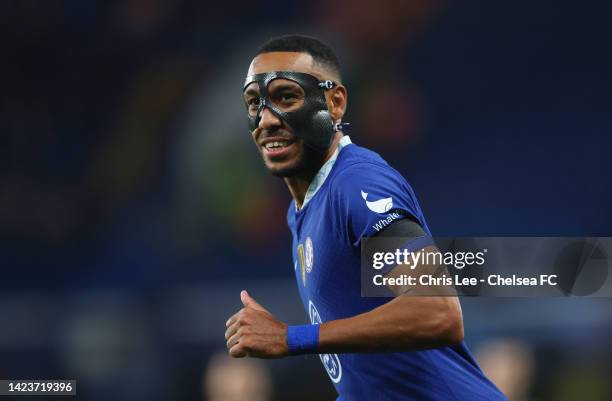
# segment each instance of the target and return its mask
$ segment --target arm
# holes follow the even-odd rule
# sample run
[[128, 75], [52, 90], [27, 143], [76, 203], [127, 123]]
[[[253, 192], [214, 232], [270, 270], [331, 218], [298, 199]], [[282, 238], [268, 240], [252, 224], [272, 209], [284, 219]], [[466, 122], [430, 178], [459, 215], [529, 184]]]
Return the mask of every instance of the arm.
[[[460, 304], [455, 296], [443, 296], [437, 297], [400, 294], [401, 289], [393, 288], [397, 296], [393, 300], [370, 311], [349, 318], [336, 320], [321, 324], [319, 330], [319, 339], [316, 353], [413, 351], [441, 347], [457, 343], [463, 340], [463, 325]], [[241, 296], [245, 308], [228, 320], [226, 335], [228, 349], [232, 356], [282, 357], [290, 354], [287, 344], [287, 325], [277, 320], [244, 292]], [[381, 235], [392, 236], [415, 237], [425, 234], [418, 224], [408, 219], [403, 219], [393, 224]], [[396, 266], [387, 276], [392, 276], [412, 273], [408, 266]]]
[[413, 351], [441, 347], [458, 343], [463, 340], [463, 325], [460, 305], [456, 297], [436, 297], [412, 296], [403, 294], [398, 296], [391, 301], [368, 312], [349, 318], [331, 321], [321, 325], [319, 336], [319, 351], [326, 353], [357, 352], [407, 351]]
[[[455, 296], [419, 296], [415, 294], [407, 295], [405, 288], [389, 287], [396, 296], [393, 300], [370, 311], [350, 318], [331, 321], [320, 325], [319, 348], [322, 352], [336, 353], [345, 352], [412, 351], [440, 347], [454, 344], [463, 340], [463, 322], [460, 304]], [[379, 237], [392, 237], [415, 238], [427, 235], [415, 219], [405, 218], [394, 223], [378, 234]], [[412, 275], [427, 268], [432, 273], [439, 268], [418, 266], [414, 271], [405, 266], [397, 266], [385, 276], [393, 277], [405, 274]], [[436, 251], [435, 246], [428, 246], [424, 251]]]

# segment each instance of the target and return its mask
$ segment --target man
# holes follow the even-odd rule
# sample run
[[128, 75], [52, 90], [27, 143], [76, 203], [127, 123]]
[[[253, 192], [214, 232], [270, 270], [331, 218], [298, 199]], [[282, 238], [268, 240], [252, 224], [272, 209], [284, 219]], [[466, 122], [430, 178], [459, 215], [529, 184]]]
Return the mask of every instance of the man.
[[[262, 47], [250, 64], [243, 92], [253, 139], [270, 173], [284, 179], [293, 198], [288, 213], [288, 223], [293, 236], [293, 258], [300, 295], [311, 321], [309, 325], [289, 326], [279, 321], [244, 290], [240, 295], [244, 308], [228, 319], [225, 335], [229, 354], [234, 357], [276, 358], [305, 353], [318, 353], [342, 401], [403, 400], [506, 400], [483, 374], [463, 342], [463, 326], [460, 306], [456, 297], [421, 297], [396, 292], [396, 298], [365, 298], [360, 293], [360, 246], [363, 239], [377, 235], [413, 238], [407, 247], [412, 252], [431, 245], [429, 230], [415, 196], [408, 183], [377, 154], [353, 144], [342, 132], [342, 120], [347, 104], [347, 90], [342, 84], [337, 57], [329, 47], [314, 38], [292, 35], [271, 40]], [[401, 265], [386, 273], [393, 276], [406, 267]], [[379, 224], [383, 220], [390, 223], [383, 230]]]

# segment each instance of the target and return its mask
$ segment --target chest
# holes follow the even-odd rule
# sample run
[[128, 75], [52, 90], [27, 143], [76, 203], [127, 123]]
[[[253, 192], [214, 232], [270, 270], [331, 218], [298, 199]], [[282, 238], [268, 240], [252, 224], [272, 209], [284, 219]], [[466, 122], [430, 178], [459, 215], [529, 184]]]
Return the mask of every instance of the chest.
[[319, 203], [313, 203], [300, 213], [297, 213], [292, 229], [292, 250], [293, 264], [297, 285], [304, 300], [314, 299], [331, 295], [342, 287], [341, 283], [353, 272], [358, 273], [359, 269], [359, 254], [358, 250], [353, 249], [352, 245], [343, 239], [339, 227], [335, 227], [335, 220], [332, 211]]

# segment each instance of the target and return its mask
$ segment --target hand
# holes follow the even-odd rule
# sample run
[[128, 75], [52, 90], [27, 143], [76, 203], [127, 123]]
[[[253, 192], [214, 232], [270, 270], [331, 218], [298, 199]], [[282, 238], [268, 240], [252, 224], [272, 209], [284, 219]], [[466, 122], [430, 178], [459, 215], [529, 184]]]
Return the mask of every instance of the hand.
[[227, 320], [226, 325], [227, 329], [225, 333], [225, 337], [230, 356], [240, 358], [245, 356], [263, 358], [280, 358], [288, 355], [287, 338], [287, 325], [279, 321], [269, 312], [253, 299], [249, 295], [244, 289], [240, 295], [244, 308]]

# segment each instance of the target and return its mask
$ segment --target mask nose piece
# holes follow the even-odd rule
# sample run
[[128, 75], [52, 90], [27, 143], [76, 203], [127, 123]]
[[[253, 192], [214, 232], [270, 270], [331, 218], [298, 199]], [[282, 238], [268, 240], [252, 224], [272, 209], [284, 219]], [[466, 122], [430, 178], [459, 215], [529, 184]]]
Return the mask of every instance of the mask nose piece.
[[265, 98], [261, 98], [259, 108], [258, 108], [255, 120], [255, 127], [258, 127], [261, 121], [263, 111], [267, 106], [266, 100]]

